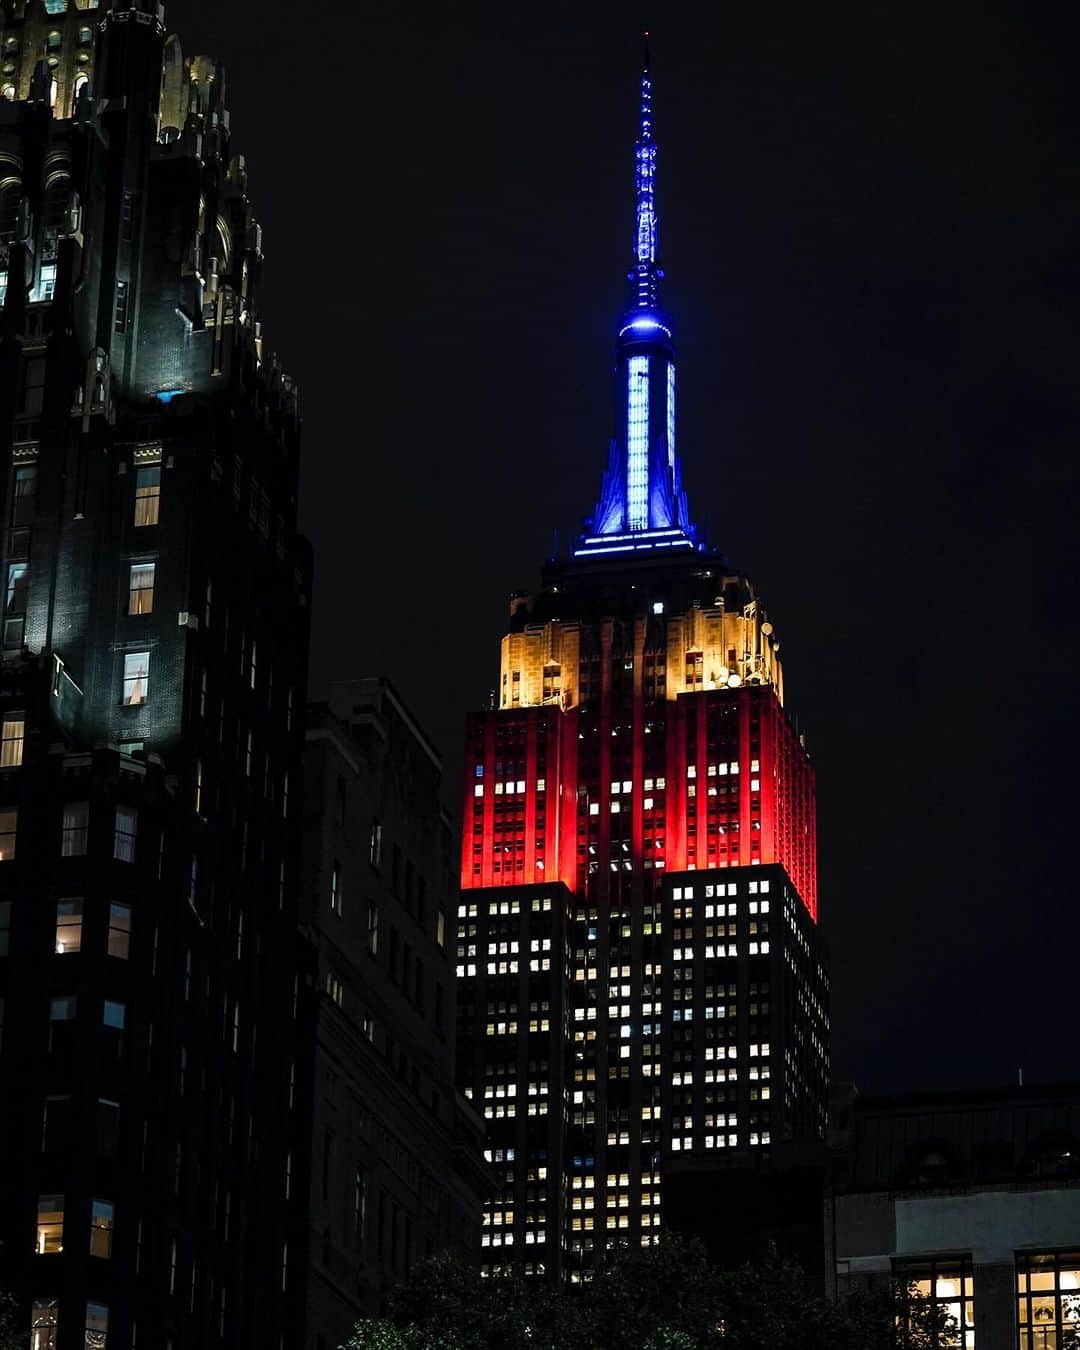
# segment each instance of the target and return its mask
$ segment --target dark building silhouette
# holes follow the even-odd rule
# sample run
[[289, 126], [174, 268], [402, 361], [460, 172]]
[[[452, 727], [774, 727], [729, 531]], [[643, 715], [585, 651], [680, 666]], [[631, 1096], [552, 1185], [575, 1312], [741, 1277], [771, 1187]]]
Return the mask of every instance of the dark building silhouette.
[[491, 1182], [482, 1161], [482, 1125], [474, 1110], [455, 1092], [453, 927], [457, 893], [457, 840], [441, 803], [441, 759], [387, 680], [367, 679], [336, 686], [330, 703], [309, 708], [305, 773], [305, 836], [301, 925], [310, 960], [304, 1038], [314, 1051], [305, 1076], [303, 1114], [310, 1116], [309, 1257], [305, 1304], [306, 1350], [337, 1350], [359, 1317], [381, 1312], [389, 1289], [407, 1277], [415, 1261], [450, 1248], [474, 1257], [479, 1247], [481, 1202]]
[[838, 1291], [895, 1279], [916, 1285], [952, 1323], [945, 1344], [965, 1350], [1061, 1350], [1080, 1336], [1080, 1086], [1074, 1083], [992, 1090], [958, 1091], [869, 1098], [838, 1090], [834, 1107], [833, 1181], [828, 1230]]
[[231, 150], [223, 71], [205, 58], [184, 59], [154, 0], [119, 0], [99, 8], [53, 0], [5, 0], [0, 33], [8, 98], [0, 103], [0, 502], [5, 589], [0, 670], [0, 998], [4, 1014], [0, 1060], [0, 1280], [21, 1298], [33, 1350], [90, 1346], [278, 1347], [294, 1288], [299, 1298], [303, 1204], [288, 1193], [288, 1158], [307, 1147], [306, 1123], [298, 1119], [295, 964], [310, 553], [296, 534], [297, 393], [263, 345], [257, 301], [263, 255], [242, 161]]
[[[636, 158], [637, 209], [631, 303], [615, 341], [615, 431], [599, 500], [575, 549], [545, 566], [538, 591], [512, 596], [494, 707], [471, 717], [467, 729], [458, 943], [459, 1083], [485, 1116], [489, 1155], [500, 1181], [485, 1207], [483, 1264], [575, 1278], [612, 1242], [651, 1243], [665, 1226], [699, 1231], [725, 1260], [753, 1255], [768, 1235], [786, 1233], [821, 1266], [821, 1190], [828, 1079], [827, 981], [817, 942], [815, 775], [787, 711], [777, 637], [749, 578], [707, 545], [691, 519], [676, 451], [675, 360], [670, 319], [660, 307], [650, 79], [645, 70]], [[800, 1203], [777, 1207], [778, 1175], [798, 1177]], [[749, 1192], [761, 1218], [747, 1218]]]

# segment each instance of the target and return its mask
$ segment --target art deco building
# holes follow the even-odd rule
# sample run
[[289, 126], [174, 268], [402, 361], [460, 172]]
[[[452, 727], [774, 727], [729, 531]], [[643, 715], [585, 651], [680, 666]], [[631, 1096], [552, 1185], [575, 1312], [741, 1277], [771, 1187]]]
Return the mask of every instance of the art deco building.
[[301, 1243], [291, 1241], [287, 1157], [305, 1136], [295, 1116], [295, 949], [310, 554], [295, 532], [298, 449], [297, 391], [264, 348], [258, 314], [262, 245], [241, 159], [232, 153], [222, 70], [206, 58], [185, 59], [155, 0], [89, 5], [53, 0], [4, 0], [0, 37], [8, 99], [0, 102], [0, 501], [5, 588], [0, 667], [0, 1005], [4, 1011], [0, 1063], [0, 1281], [20, 1297], [33, 1350], [90, 1346], [278, 1348]]
[[[457, 892], [457, 839], [441, 801], [441, 763], [437, 753], [388, 680], [371, 678], [335, 686], [329, 703], [309, 708], [305, 773], [305, 836], [301, 925], [310, 964], [303, 1036], [314, 1052], [305, 1062], [302, 1089], [311, 1130], [304, 1350], [338, 1350], [360, 1317], [382, 1312], [389, 1289], [409, 1275], [413, 1262], [449, 1248], [476, 1260], [482, 1203], [491, 1181], [482, 1159], [482, 1124], [474, 1109], [455, 1092], [453, 1064], [454, 1026], [453, 918]], [[301, 1157], [294, 1171], [300, 1185]]]
[[482, 1241], [485, 1266], [578, 1276], [612, 1239], [647, 1244], [688, 1209], [685, 1196], [715, 1197], [692, 1221], [730, 1231], [742, 1221], [725, 1200], [725, 1178], [767, 1174], [825, 1132], [828, 1061], [827, 985], [818, 952], [813, 768], [788, 715], [776, 633], [749, 578], [706, 544], [691, 520], [676, 451], [676, 372], [671, 322], [660, 305], [650, 79], [645, 71], [636, 159], [636, 227], [631, 306], [619, 325], [615, 349], [615, 432], [597, 507], [571, 556], [546, 564], [538, 591], [512, 597], [495, 706], [468, 721], [458, 942], [459, 1082], [486, 1118], [489, 1154], [502, 1182], [486, 1206]]

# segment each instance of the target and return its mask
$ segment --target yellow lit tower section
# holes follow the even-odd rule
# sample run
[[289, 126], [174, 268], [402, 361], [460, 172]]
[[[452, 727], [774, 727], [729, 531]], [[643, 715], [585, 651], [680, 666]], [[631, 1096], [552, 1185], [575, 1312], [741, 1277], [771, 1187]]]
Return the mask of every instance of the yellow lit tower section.
[[[652, 1242], [664, 1226], [715, 1228], [740, 1176], [781, 1166], [824, 1135], [827, 1076], [827, 984], [817, 953], [814, 769], [786, 713], [777, 636], [749, 579], [702, 540], [689, 515], [675, 443], [675, 360], [670, 321], [660, 306], [650, 76], [645, 68], [635, 166], [636, 212], [631, 306], [620, 322], [615, 349], [615, 429], [598, 504], [571, 556], [546, 565], [539, 591], [512, 597], [495, 708], [470, 716], [467, 732], [458, 949], [460, 1083], [487, 1121], [489, 1157], [501, 1182], [485, 1213], [483, 1264], [490, 1272], [514, 1264], [533, 1274], [580, 1276], [610, 1241]], [[733, 1247], [751, 1249], [762, 1234], [747, 1232]]]

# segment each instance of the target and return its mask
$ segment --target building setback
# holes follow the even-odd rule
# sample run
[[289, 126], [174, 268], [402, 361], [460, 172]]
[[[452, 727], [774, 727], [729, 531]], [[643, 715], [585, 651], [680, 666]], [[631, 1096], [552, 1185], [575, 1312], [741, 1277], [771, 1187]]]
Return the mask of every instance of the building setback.
[[[820, 1213], [828, 1070], [827, 981], [818, 949], [814, 769], [786, 711], [777, 637], [750, 579], [705, 543], [690, 517], [675, 444], [675, 362], [670, 320], [660, 307], [650, 78], [645, 70], [636, 156], [637, 207], [631, 305], [620, 324], [615, 349], [615, 426], [600, 498], [575, 549], [544, 567], [540, 589], [512, 596], [494, 707], [471, 717], [467, 727], [458, 941], [459, 1083], [485, 1116], [489, 1155], [500, 1180], [485, 1208], [482, 1250], [485, 1268], [580, 1278], [608, 1243], [652, 1243], [664, 1226], [700, 1231], [724, 1258], [753, 1254], [768, 1232], [796, 1228], [821, 1268]], [[785, 1169], [804, 1169], [808, 1208], [745, 1219], [746, 1178], [772, 1178]]]
[[257, 304], [263, 252], [242, 162], [231, 150], [223, 71], [206, 58], [185, 59], [154, 0], [118, 0], [101, 8], [52, 0], [6, 0], [0, 25], [7, 99], [0, 102], [0, 502], [5, 589], [0, 670], [0, 1007], [0, 1147], [9, 1163], [0, 1182], [0, 1280], [20, 1298], [33, 1350], [90, 1346], [278, 1348], [298, 1277], [304, 1204], [288, 1192], [288, 1156], [308, 1144], [298, 1116], [295, 961], [310, 553], [296, 533], [297, 392], [264, 347]]
[[303, 1036], [314, 1052], [305, 1072], [303, 1113], [311, 1120], [308, 1251], [304, 1346], [309, 1350], [338, 1350], [358, 1318], [382, 1312], [390, 1286], [406, 1278], [416, 1260], [450, 1248], [474, 1259], [479, 1246], [481, 1202], [491, 1182], [482, 1160], [482, 1127], [474, 1110], [455, 1092], [453, 1067], [454, 977], [451, 948], [457, 889], [456, 840], [440, 800], [441, 760], [387, 680], [369, 678], [336, 687], [331, 702], [309, 709], [305, 771], [305, 832], [301, 928], [310, 960]]

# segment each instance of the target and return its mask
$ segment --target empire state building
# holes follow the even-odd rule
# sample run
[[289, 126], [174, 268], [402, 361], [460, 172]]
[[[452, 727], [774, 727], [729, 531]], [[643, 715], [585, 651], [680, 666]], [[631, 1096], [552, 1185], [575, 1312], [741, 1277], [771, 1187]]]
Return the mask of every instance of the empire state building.
[[499, 1183], [485, 1208], [482, 1261], [488, 1273], [516, 1266], [529, 1273], [578, 1278], [612, 1242], [648, 1245], [669, 1225], [738, 1234], [748, 1178], [766, 1178], [811, 1152], [824, 1135], [828, 1076], [827, 980], [818, 952], [814, 770], [787, 712], [777, 636], [750, 579], [707, 543], [690, 516], [676, 441], [676, 367], [671, 318], [661, 305], [650, 74], [644, 69], [635, 164], [636, 217], [630, 302], [615, 335], [614, 432], [596, 506], [570, 556], [546, 563], [535, 592], [514, 595], [502, 643], [496, 705], [468, 718], [457, 957], [459, 1085], [486, 1119], [488, 1158]]

